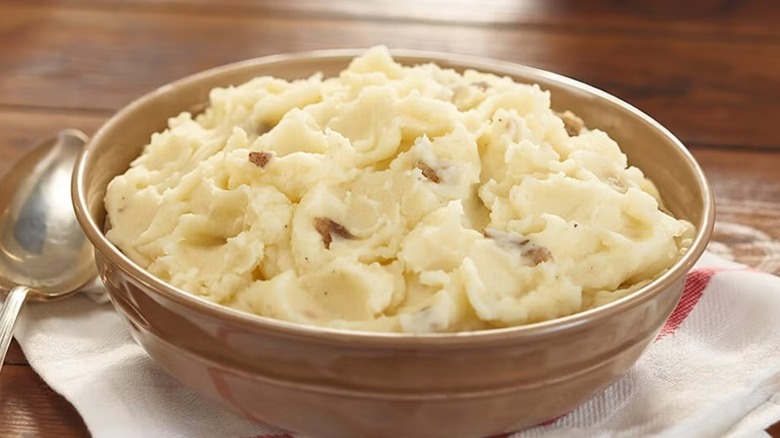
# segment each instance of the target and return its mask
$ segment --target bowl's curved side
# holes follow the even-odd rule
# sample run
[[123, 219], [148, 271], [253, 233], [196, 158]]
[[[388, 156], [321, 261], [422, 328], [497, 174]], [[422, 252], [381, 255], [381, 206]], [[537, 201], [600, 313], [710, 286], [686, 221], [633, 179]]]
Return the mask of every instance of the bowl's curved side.
[[683, 282], [679, 282], [657, 298], [548, 342], [518, 337], [513, 344], [448, 350], [368, 348], [351, 345], [293, 339], [272, 331], [253, 331], [212, 315], [204, 315], [158, 294], [100, 258], [100, 271], [116, 309], [130, 325], [133, 336], [156, 362], [185, 384], [250, 419], [308, 435], [342, 437], [395, 437], [399, 436], [452, 437], [488, 436], [535, 425], [570, 411], [624, 374], [653, 340], [680, 297]]

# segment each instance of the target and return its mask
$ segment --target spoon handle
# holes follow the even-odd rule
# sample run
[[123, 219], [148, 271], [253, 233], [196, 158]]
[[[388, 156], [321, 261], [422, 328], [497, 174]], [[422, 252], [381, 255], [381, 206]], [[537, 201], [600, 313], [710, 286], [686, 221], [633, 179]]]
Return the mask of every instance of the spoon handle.
[[0, 314], [0, 371], [2, 370], [2, 366], [13, 335], [14, 328], [20, 311], [30, 289], [25, 286], [15, 286], [8, 294]]

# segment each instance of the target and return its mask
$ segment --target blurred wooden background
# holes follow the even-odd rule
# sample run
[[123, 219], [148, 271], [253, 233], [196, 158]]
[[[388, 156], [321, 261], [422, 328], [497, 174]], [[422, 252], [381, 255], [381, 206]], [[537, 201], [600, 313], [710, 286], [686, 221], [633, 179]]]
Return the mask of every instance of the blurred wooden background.
[[[716, 192], [719, 223], [711, 250], [768, 271], [780, 273], [780, 0], [619, 1], [615, 0], [309, 0], [0, 0], [0, 173], [34, 140], [60, 128], [76, 127], [90, 134], [113, 112], [136, 97], [176, 78], [229, 62], [280, 52], [386, 44], [390, 47], [447, 51], [496, 58], [552, 70], [597, 86], [637, 106], [664, 124], [686, 143], [706, 172]], [[89, 434], [73, 408], [45, 385], [30, 368], [17, 345], [13, 345], [0, 378], [0, 436], [83, 436]], [[780, 437], [780, 424], [769, 431]]]

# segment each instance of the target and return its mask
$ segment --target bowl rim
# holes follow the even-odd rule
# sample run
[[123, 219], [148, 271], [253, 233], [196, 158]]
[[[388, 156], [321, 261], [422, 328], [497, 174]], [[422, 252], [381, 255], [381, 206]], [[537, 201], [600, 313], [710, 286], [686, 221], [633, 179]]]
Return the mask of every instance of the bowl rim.
[[415, 334], [361, 331], [299, 324], [244, 312], [212, 302], [165, 283], [132, 261], [107, 240], [100, 227], [90, 215], [87, 201], [88, 179], [85, 171], [94, 153], [95, 145], [104, 141], [110, 131], [128, 114], [159, 96], [186, 84], [194, 83], [229, 71], [291, 61], [332, 59], [345, 62], [365, 52], [365, 48], [302, 51], [270, 55], [222, 65], [189, 75], [159, 87], [141, 96], [119, 110], [102, 125], [83, 149], [76, 162], [71, 187], [74, 208], [78, 221], [97, 253], [124, 271], [134, 280], [163, 297], [206, 316], [218, 318], [249, 330], [265, 330], [281, 336], [306, 339], [316, 342], [348, 342], [357, 345], [405, 347], [454, 348], [466, 346], [487, 346], [519, 339], [532, 340], [554, 336], [609, 317], [646, 302], [684, 278], [704, 252], [713, 230], [715, 209], [713, 193], [701, 168], [687, 148], [667, 129], [648, 115], [624, 101], [602, 90], [562, 75], [541, 69], [511, 62], [445, 52], [402, 49], [390, 49], [392, 56], [401, 64], [441, 63], [505, 75], [513, 72], [562, 84], [606, 100], [637, 117], [671, 141], [697, 177], [697, 191], [702, 193], [704, 208], [702, 220], [690, 247], [673, 265], [653, 281], [633, 292], [610, 303], [560, 318], [517, 326], [464, 332]]

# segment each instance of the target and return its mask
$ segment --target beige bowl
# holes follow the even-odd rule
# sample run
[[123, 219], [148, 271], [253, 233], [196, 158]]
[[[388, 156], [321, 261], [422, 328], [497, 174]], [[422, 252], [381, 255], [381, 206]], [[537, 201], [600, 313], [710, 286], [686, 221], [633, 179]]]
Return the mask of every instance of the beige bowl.
[[551, 91], [555, 110], [570, 109], [582, 117], [588, 126], [603, 129], [619, 142], [633, 164], [639, 166], [657, 185], [671, 212], [694, 223], [699, 231], [688, 253], [660, 278], [630, 296], [596, 309], [556, 320], [513, 328], [454, 334], [420, 335], [362, 333], [308, 327], [246, 314], [206, 301], [163, 283], [124, 256], [102, 234], [105, 215], [103, 200], [108, 182], [126, 169], [155, 131], [165, 129], [167, 118], [185, 110], [202, 110], [210, 88], [242, 83], [259, 74], [291, 79], [306, 77], [318, 71], [335, 76], [360, 51], [342, 50], [270, 56], [217, 68], [169, 84], [135, 101], [112, 117], [96, 134], [79, 159], [74, 177], [74, 200], [78, 219], [96, 250], [98, 267], [116, 308], [129, 325], [136, 341], [175, 378], [248, 418], [317, 437], [475, 437], [509, 432], [552, 419], [578, 406], [625, 373], [655, 337], [680, 298], [685, 275], [704, 251], [714, 222], [712, 194], [698, 165], [680, 142], [663, 127], [633, 107], [597, 89], [548, 72], [509, 63], [446, 54], [400, 51], [393, 53], [404, 64], [431, 62], [460, 70], [468, 67], [513, 77], [516, 81], [536, 83]]

